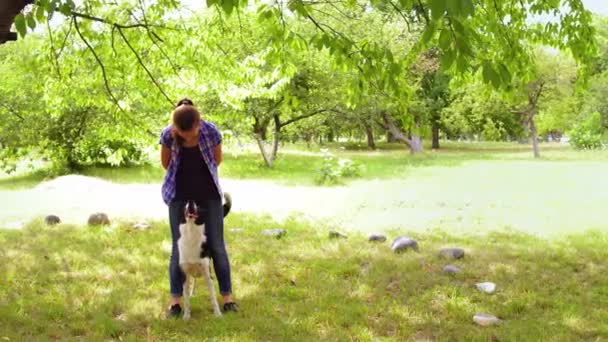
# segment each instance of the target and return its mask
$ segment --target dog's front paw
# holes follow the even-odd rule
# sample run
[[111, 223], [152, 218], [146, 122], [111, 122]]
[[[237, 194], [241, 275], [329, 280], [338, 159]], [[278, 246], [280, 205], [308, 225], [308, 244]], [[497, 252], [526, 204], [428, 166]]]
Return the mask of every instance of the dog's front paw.
[[217, 317], [221, 317], [222, 315], [221, 311], [218, 309], [219, 310], [214, 310], [214, 315]]
[[191, 318], [191, 314], [190, 311], [186, 311], [185, 313], [184, 311], [183, 318], [185, 320], [189, 320]]

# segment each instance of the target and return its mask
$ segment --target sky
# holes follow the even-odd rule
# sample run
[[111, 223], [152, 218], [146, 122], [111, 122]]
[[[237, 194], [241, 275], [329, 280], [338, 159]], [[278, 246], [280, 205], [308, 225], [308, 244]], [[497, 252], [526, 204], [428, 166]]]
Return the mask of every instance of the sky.
[[[604, 16], [608, 16], [608, 0], [582, 0], [583, 4], [584, 4], [585, 8], [596, 14], [599, 14]], [[181, 0], [182, 3], [192, 8], [198, 8], [202, 7], [206, 0]], [[454, 1], [456, 0], [451, 0]]]
[[[608, 16], [608, 0], [582, 0], [583, 3], [586, 9], [590, 10], [591, 12], [605, 16]], [[191, 1], [193, 0], [189, 0], [187, 1]]]

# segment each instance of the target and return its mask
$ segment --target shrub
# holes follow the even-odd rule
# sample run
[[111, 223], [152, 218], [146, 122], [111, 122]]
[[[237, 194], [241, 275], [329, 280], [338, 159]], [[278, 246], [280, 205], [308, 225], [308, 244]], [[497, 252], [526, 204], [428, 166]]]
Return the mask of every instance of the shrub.
[[588, 117], [574, 126], [568, 133], [570, 140], [570, 144], [577, 149], [598, 149], [603, 147], [602, 137], [604, 129], [602, 125], [600, 113], [594, 112]]
[[321, 149], [322, 157], [323, 161], [321, 166], [318, 170], [319, 174], [316, 180], [318, 184], [335, 184], [339, 183], [341, 178], [345, 178], [349, 177], [351, 178], [360, 176], [364, 168], [362, 165], [349, 159], [341, 158], [337, 158], [327, 149]]

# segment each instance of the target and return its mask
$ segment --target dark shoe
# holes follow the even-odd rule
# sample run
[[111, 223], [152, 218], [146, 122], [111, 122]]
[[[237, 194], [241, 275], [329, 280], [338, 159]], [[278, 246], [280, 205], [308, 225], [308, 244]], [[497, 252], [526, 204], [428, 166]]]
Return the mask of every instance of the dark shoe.
[[228, 302], [223, 305], [223, 310], [222, 310], [224, 313], [232, 311], [233, 312], [238, 312], [238, 304], [235, 302]]
[[167, 317], [172, 318], [178, 318], [182, 313], [182, 309], [180, 305], [181, 304], [175, 304], [171, 306], [167, 312]]

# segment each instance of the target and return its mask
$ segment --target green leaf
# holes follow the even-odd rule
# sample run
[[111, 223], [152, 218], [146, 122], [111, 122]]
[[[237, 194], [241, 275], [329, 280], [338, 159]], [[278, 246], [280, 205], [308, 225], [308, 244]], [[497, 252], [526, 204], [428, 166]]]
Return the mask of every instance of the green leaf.
[[[436, 20], [440, 18], [444, 14], [447, 7], [448, 1], [448, 0], [430, 0], [429, 2], [429, 6], [431, 10], [431, 15], [434, 20]], [[450, 3], [451, 2], [456, 2], [460, 0], [449, 0]]]
[[456, 55], [454, 49], [447, 49], [449, 50], [444, 50], [442, 55], [441, 58], [441, 65], [442, 69], [446, 70], [450, 68], [454, 62], [456, 58], [455, 59]]
[[482, 74], [485, 81], [492, 84], [495, 88], [499, 88], [501, 81], [500, 76], [493, 67], [491, 63], [489, 62], [484, 62], [483, 65]]
[[59, 8], [59, 12], [66, 16], [70, 16], [72, 12], [72, 7], [67, 3], [63, 3]]
[[451, 31], [447, 28], [443, 28], [439, 36], [439, 46], [442, 50], [446, 50], [450, 48], [451, 42]]
[[462, 0], [449, 0], [451, 1], [447, 1], [447, 9], [448, 13], [452, 16], [459, 16], [462, 14], [461, 1]]
[[40, 22], [44, 20], [45, 6], [39, 3], [36, 9], [36, 20]]
[[20, 35], [21, 37], [25, 37], [27, 31], [25, 19], [24, 15], [21, 13], [15, 17], [14, 24], [16, 29]]
[[427, 43], [425, 42], [429, 42], [433, 37], [435, 32], [435, 24], [432, 22], [430, 22], [425, 29], [421, 38], [422, 42]]
[[473, 16], [474, 14], [474, 5], [472, 1], [473, 0], [460, 0], [461, 3], [460, 6], [462, 16], [466, 17], [469, 16]]
[[26, 17], [27, 26], [32, 30], [36, 27], [36, 21], [34, 18], [33, 13], [29, 13]]
[[501, 63], [499, 65], [499, 71], [501, 78], [503, 81], [503, 82], [507, 84], [511, 82], [512, 77], [511, 74], [505, 64]]
[[234, 0], [221, 0], [222, 9], [225, 10], [223, 11], [229, 15], [231, 15], [232, 12], [235, 6], [235, 3], [232, 1]]
[[220, 0], [207, 0], [206, 3], [207, 3], [207, 7], [211, 7], [219, 3]]

